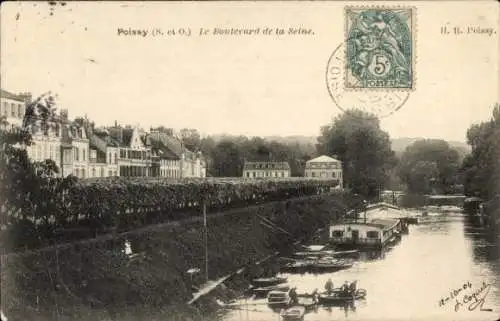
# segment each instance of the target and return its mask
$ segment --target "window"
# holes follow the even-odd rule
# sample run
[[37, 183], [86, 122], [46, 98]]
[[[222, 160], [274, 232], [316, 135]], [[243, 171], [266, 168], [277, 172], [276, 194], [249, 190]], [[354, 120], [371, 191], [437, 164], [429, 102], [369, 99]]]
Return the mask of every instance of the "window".
[[82, 169], [82, 178], [85, 178], [85, 169]]
[[21, 118], [23, 117], [22, 113], [23, 115], [22, 109], [22, 105], [18, 105], [18, 117]]
[[114, 156], [114, 164], [117, 164], [117, 154], [115, 151]]
[[334, 172], [332, 172], [332, 177], [335, 178], [336, 178], [336, 173]]
[[103, 167], [101, 167], [100, 172], [100, 176], [103, 177], [104, 177], [105, 173], [105, 171]]
[[86, 161], [86, 151], [84, 147], [82, 150], [82, 161]]
[[108, 172], [108, 176], [112, 176], [112, 172], [110, 169]]
[[3, 115], [7, 116], [8, 110], [8, 104], [9, 103], [5, 102], [4, 103]]
[[74, 160], [79, 161], [79, 151], [77, 147], [75, 147], [74, 150]]
[[335, 231], [335, 229], [332, 233], [332, 237], [336, 238], [340, 238], [343, 237], [344, 233], [344, 231], [337, 231], [339, 230]]
[[79, 170], [78, 168], [76, 169], [75, 170], [75, 176], [78, 177], [79, 177], [79, 173], [80, 175]]
[[92, 167], [92, 177], [95, 177], [96, 175], [96, 171], [94, 167]]
[[252, 172], [254, 179], [256, 176], [256, 172]]
[[312, 172], [311, 175], [312, 177], [316, 177], [316, 173], [314, 172]]
[[12, 103], [11, 106], [11, 115], [12, 117], [16, 117], [16, 107], [14, 103]]
[[379, 238], [379, 232], [377, 231], [369, 231], [365, 234], [367, 234], [367, 238]]
[[246, 172], [246, 177], [250, 177], [250, 172]]
[[71, 163], [71, 151], [69, 150], [63, 150], [64, 156], [64, 164], [67, 164]]

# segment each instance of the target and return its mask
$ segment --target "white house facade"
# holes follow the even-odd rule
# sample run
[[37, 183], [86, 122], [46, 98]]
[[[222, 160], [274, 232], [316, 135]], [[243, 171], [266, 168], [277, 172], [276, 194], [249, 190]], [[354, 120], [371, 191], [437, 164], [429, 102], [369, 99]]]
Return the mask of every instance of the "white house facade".
[[334, 158], [324, 155], [315, 158], [310, 160], [306, 162], [304, 177], [323, 179], [331, 179], [338, 180], [340, 189], [343, 187], [343, 177], [342, 162]]

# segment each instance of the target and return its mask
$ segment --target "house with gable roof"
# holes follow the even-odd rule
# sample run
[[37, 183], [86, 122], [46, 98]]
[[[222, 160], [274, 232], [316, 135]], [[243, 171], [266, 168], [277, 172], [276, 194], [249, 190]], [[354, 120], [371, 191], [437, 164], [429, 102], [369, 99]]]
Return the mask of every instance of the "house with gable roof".
[[193, 152], [184, 147], [180, 140], [166, 133], [154, 130], [150, 130], [150, 132], [146, 134], [146, 139], [152, 151], [152, 155], [158, 156], [159, 168], [158, 174], [162, 177], [176, 178], [197, 177], [206, 177], [206, 163], [202, 156], [201, 152]]
[[118, 168], [118, 176], [133, 177], [144, 177], [153, 176], [153, 162], [151, 150], [143, 138], [138, 127], [125, 127], [115, 124], [115, 126], [108, 128], [108, 131], [113, 140], [117, 142], [118, 146], [117, 164]]
[[343, 177], [342, 162], [334, 158], [324, 155], [319, 156], [306, 162], [305, 169], [305, 177], [321, 179], [329, 179], [338, 180], [339, 184], [338, 186], [341, 188], [343, 187]]

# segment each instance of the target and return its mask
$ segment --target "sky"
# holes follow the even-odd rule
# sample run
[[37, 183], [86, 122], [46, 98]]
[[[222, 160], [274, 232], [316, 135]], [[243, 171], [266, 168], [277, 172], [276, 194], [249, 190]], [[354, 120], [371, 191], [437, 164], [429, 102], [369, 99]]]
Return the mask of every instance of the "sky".
[[[255, 136], [282, 135], [318, 135], [320, 128], [341, 113], [328, 94], [325, 79], [327, 62], [334, 49], [344, 41], [344, 2], [268, 2], [142, 3], [126, 2], [104, 3], [70, 3], [52, 6], [44, 2], [10, 2], [1, 5], [1, 88], [13, 92], [31, 91], [34, 96], [49, 91], [59, 94], [59, 108], [67, 108], [71, 117], [87, 116], [99, 125], [110, 125], [116, 122], [147, 127], [159, 125], [176, 128], [195, 128], [204, 134], [228, 133]], [[441, 35], [442, 25], [499, 29], [499, 6], [494, 2], [404, 2], [416, 8], [416, 23], [413, 31], [416, 54], [415, 70], [416, 84], [407, 101], [397, 112], [381, 120], [381, 126], [393, 137], [422, 137], [464, 141], [467, 128], [472, 124], [488, 119], [495, 103], [499, 101], [499, 34]], [[199, 36], [199, 29], [230, 28], [294, 28], [313, 29], [314, 35]], [[192, 36], [118, 36], [118, 28], [176, 30], [190, 28]]]

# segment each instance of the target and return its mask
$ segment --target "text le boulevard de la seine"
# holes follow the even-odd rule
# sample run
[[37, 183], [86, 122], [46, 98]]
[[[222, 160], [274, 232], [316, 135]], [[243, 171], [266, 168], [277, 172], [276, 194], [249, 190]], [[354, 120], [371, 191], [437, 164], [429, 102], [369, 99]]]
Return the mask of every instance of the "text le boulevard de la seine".
[[285, 28], [275, 27], [239, 28], [205, 28], [193, 29], [186, 27], [166, 29], [162, 28], [138, 28], [125, 27], [121, 28], [117, 28], [117, 36], [134, 37], [170, 37], [179, 36], [183, 37], [198, 36], [262, 36], [260, 35], [269, 36], [282, 36], [286, 35], [291, 36], [309, 36], [315, 34], [313, 30], [309, 28], [299, 27], [289, 27]]

